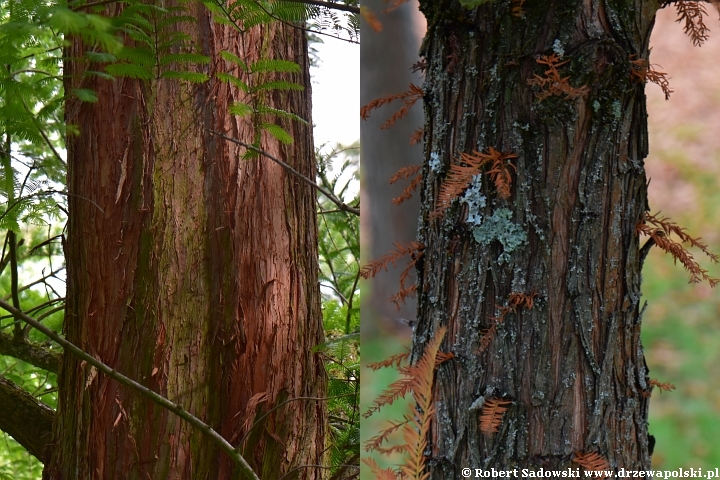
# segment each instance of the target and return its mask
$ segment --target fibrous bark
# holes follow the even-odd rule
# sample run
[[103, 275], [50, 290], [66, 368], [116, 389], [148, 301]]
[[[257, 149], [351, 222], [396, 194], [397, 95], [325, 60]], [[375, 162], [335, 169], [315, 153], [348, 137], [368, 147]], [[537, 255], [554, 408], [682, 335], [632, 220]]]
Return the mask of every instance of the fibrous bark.
[[54, 413], [51, 408], [17, 385], [0, 375], [0, 404], [3, 408], [0, 418], [0, 429], [11, 436], [31, 454], [42, 461], [52, 439], [52, 429], [54, 417]]
[[[117, 370], [156, 391], [209, 424], [235, 446], [245, 437], [241, 451], [260, 478], [276, 479], [297, 468], [288, 478], [320, 478], [320, 470], [302, 466], [323, 464], [324, 408], [322, 402], [303, 400], [287, 403], [250, 431], [255, 419], [282, 401], [303, 396], [323, 396], [325, 382], [322, 361], [310, 349], [323, 341], [317, 276], [315, 192], [278, 166], [262, 159], [242, 160], [243, 150], [209, 132], [218, 131], [251, 143], [256, 132], [252, 122], [228, 115], [228, 106], [235, 101], [249, 101], [239, 90], [215, 78], [215, 73], [232, 71], [237, 66], [221, 59], [218, 52], [228, 50], [250, 64], [261, 56], [299, 61], [302, 73], [292, 80], [309, 87], [305, 39], [302, 31], [280, 23], [251, 28], [242, 33], [214, 22], [201, 4], [183, 4], [198, 22], [178, 24], [212, 62], [206, 67], [194, 67], [211, 76], [208, 82], [195, 85], [168, 79], [145, 81], [122, 78], [111, 80], [82, 78], [84, 64], [79, 60], [68, 61], [66, 92], [81, 85], [96, 90], [99, 102], [91, 104], [68, 101], [66, 122], [80, 126], [80, 135], [68, 140], [69, 227], [67, 247], [68, 285], [65, 337]], [[44, 478], [171, 478], [214, 479], [233, 478], [233, 463], [202, 435], [186, 423], [66, 354], [61, 364], [59, 403], [55, 434], [56, 447]], [[314, 178], [314, 154], [310, 127], [287, 123], [296, 142], [288, 147], [263, 136], [262, 147], [308, 177]], [[309, 91], [272, 94], [271, 105], [310, 119]], [[86, 47], [75, 39], [66, 56], [80, 59]]]
[[[496, 0], [469, 11], [454, 1], [421, 2], [430, 27], [422, 52], [428, 63], [425, 86], [426, 136], [421, 241], [427, 246], [420, 271], [418, 323], [413, 342], [417, 353], [441, 324], [449, 326], [445, 345], [457, 358], [439, 367], [436, 382], [437, 420], [432, 431], [432, 479], [458, 479], [462, 468], [517, 467], [558, 470], [572, 466], [574, 452], [598, 452], [615, 468], [640, 470], [650, 466], [647, 423], [649, 385], [640, 337], [641, 312], [639, 241], [635, 228], [647, 209], [646, 182], [643, 160], [648, 154], [644, 85], [631, 80], [631, 60], [648, 57], [648, 43], [657, 1], [566, 1], [522, 2]], [[482, 173], [481, 186], [473, 199], [465, 192], [442, 217], [431, 217], [450, 164], [460, 163], [460, 153], [488, 152], [490, 147], [513, 155], [511, 198], [501, 199], [489, 175]], [[480, 404], [493, 397], [513, 401], [497, 433], [486, 435], [479, 433]], [[566, 78], [575, 93], [544, 95], [557, 81], [542, 87], [536, 78], [547, 78], [548, 67], [537, 62], [550, 55], [558, 56], [560, 79]], [[512, 293], [536, 294], [532, 309], [504, 310]], [[523, 13], [512, 9], [522, 4]]]

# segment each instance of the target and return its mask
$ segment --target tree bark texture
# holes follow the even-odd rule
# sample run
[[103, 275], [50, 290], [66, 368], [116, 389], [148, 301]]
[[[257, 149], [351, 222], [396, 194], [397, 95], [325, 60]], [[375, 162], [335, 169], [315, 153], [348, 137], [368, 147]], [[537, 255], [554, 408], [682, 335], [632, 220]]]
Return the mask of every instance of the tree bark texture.
[[[115, 369], [163, 395], [212, 426], [232, 444], [237, 445], [260, 478], [321, 478], [320, 469], [302, 466], [322, 464], [325, 428], [323, 403], [311, 400], [293, 400], [252, 426], [269, 409], [296, 397], [323, 397], [325, 388], [324, 365], [310, 349], [323, 341], [318, 282], [315, 191], [266, 158], [240, 159], [245, 150], [206, 131], [215, 130], [252, 144], [256, 131], [249, 120], [229, 115], [227, 106], [236, 101], [250, 102], [240, 90], [214, 78], [219, 71], [240, 74], [235, 64], [222, 60], [218, 53], [226, 49], [250, 64], [261, 57], [298, 61], [302, 72], [288, 79], [305, 86], [305, 92], [272, 92], [269, 104], [310, 120], [309, 72], [304, 32], [278, 22], [240, 32], [215, 22], [200, 3], [183, 3], [196, 22], [177, 24], [211, 60], [209, 65], [192, 67], [211, 76], [209, 82], [193, 84], [163, 78], [146, 81], [120, 78], [110, 81], [81, 75], [89, 66], [81, 60], [68, 61], [66, 92], [79, 87], [95, 89], [100, 100], [93, 104], [68, 100], [66, 122], [79, 126], [80, 134], [68, 139], [69, 200], [67, 309], [64, 330], [67, 338]], [[54, 452], [45, 470], [46, 479], [214, 479], [239, 478], [230, 460], [211, 442], [180, 419], [103, 376], [68, 354], [62, 359]], [[285, 147], [264, 132], [261, 147], [312, 179], [315, 173], [312, 133], [309, 126], [287, 122], [282, 125], [294, 136], [294, 144]], [[67, 52], [70, 58], [81, 58], [86, 47], [76, 38]]]
[[[648, 373], [640, 340], [641, 310], [639, 239], [635, 228], [648, 208], [644, 159], [648, 153], [644, 83], [631, 79], [632, 60], [649, 58], [648, 43], [658, 2], [640, 0], [611, 0], [493, 1], [470, 11], [461, 7], [457, 1], [420, 2], [429, 26], [422, 53], [428, 62], [425, 85], [426, 133], [421, 240], [426, 247], [419, 273], [419, 322], [413, 338], [416, 357], [440, 325], [448, 325], [445, 348], [457, 356], [439, 367], [435, 387], [437, 420], [430, 432], [432, 479], [457, 479], [462, 467], [551, 469], [578, 468], [572, 461], [575, 453], [599, 453], [613, 468], [642, 469], [651, 466], [648, 448]], [[450, 164], [460, 163], [460, 153], [489, 152], [489, 148], [514, 154], [510, 198], [500, 198], [489, 175], [483, 172], [480, 192], [485, 200], [473, 213], [470, 203], [456, 200], [441, 218], [431, 217]], [[556, 55], [564, 63], [556, 69], [581, 95], [543, 95], [543, 88], [528, 82], [546, 75], [541, 55]], [[496, 434], [480, 434], [480, 405], [494, 397], [512, 401]], [[536, 294], [532, 308], [516, 307], [498, 321], [512, 293]], [[480, 228], [470, 221], [469, 214], [481, 214]], [[522, 4], [523, 15], [512, 9]]]
[[51, 441], [54, 416], [52, 408], [40, 401], [31, 394], [4, 377], [0, 375], [0, 404], [3, 408], [0, 418], [0, 430], [9, 434], [32, 455], [39, 459], [43, 459], [44, 453], [48, 445]]

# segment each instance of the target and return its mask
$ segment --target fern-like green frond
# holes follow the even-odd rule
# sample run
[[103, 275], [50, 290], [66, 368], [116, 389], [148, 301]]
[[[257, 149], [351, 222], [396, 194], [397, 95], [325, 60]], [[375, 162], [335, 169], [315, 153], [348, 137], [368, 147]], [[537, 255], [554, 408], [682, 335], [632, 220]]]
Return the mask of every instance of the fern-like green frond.
[[269, 123], [264, 123], [260, 125], [262, 129], [266, 131], [275, 138], [282, 143], [286, 144], [290, 144], [294, 141], [291, 135], [281, 127], [275, 124]]
[[250, 72], [254, 73], [265, 72], [277, 72], [300, 73], [300, 65], [292, 61], [279, 59], [261, 59], [254, 63], [250, 67]]

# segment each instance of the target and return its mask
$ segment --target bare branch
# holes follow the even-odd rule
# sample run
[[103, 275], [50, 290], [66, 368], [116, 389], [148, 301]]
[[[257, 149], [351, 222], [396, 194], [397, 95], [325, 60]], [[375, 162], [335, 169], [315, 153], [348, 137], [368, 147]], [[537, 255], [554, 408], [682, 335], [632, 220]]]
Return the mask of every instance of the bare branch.
[[339, 199], [331, 192], [318, 185], [313, 181], [293, 168], [289, 164], [254, 146], [234, 138], [225, 135], [214, 130], [206, 129], [209, 132], [229, 141], [240, 145], [246, 148], [262, 155], [268, 158], [284, 168], [290, 173], [301, 179], [309, 185], [322, 193], [331, 201], [337, 205], [340, 210], [358, 215], [360, 215], [360, 210], [347, 205]]
[[0, 300], [0, 307], [13, 314], [16, 318], [20, 318], [59, 344], [66, 350], [94, 367], [120, 383], [134, 390], [160, 406], [172, 412], [209, 437], [234, 460], [246, 477], [252, 480], [260, 480], [247, 462], [231, 444], [217, 432], [201, 420], [185, 410], [180, 405], [176, 404], [137, 382], [123, 375], [84, 351], [30, 316], [14, 308], [5, 301]]
[[24, 339], [15, 339], [10, 335], [0, 332], [0, 355], [5, 355], [13, 357], [53, 373], [58, 373], [58, 368], [60, 355], [49, 350], [36, 343], [28, 341]]
[[4, 377], [0, 376], [0, 409], [2, 413], [0, 417], [0, 429], [11, 436], [31, 454], [43, 462], [44, 458], [43, 452], [52, 439], [52, 431], [54, 420], [54, 412], [50, 407], [38, 400], [29, 393]]

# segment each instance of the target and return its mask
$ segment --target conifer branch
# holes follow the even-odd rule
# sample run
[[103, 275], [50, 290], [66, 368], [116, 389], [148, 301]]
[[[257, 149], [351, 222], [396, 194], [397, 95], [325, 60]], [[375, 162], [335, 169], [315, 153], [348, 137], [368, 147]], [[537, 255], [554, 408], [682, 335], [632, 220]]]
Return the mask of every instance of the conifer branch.
[[500, 152], [490, 146], [487, 154], [475, 151], [471, 154], [461, 153], [461, 164], [451, 164], [449, 172], [441, 185], [435, 209], [430, 214], [431, 219], [440, 217], [470, 184], [474, 176], [478, 174], [486, 164], [492, 163], [491, 169], [485, 173], [490, 176], [494, 184], [499, 198], [509, 198], [512, 179], [509, 168], [516, 169], [509, 159], [517, 158], [516, 154]]
[[403, 191], [401, 195], [392, 199], [392, 203], [395, 205], [399, 205], [411, 198], [413, 193], [421, 183], [422, 177], [421, 171], [422, 169], [422, 165], [414, 165], [402, 168], [390, 178], [390, 184], [393, 184], [402, 179], [408, 178], [414, 175], [414, 176], [410, 183]]
[[502, 422], [504, 414], [508, 409], [507, 405], [511, 405], [511, 401], [498, 398], [492, 398], [485, 401], [480, 418], [480, 431], [485, 435], [489, 435], [497, 432]]
[[678, 16], [677, 23], [684, 22], [684, 33], [691, 37], [694, 46], [701, 46], [709, 37], [709, 30], [703, 21], [703, 16], [707, 15], [707, 11], [702, 3], [696, 0], [678, 0], [675, 5]]
[[566, 99], [570, 99], [586, 95], [589, 91], [589, 87], [585, 86], [577, 88], [571, 86], [569, 82], [569, 77], [561, 77], [557, 68], [569, 62], [567, 60], [562, 62], [555, 53], [550, 55], [543, 55], [535, 59], [537, 63], [548, 67], [544, 73], [544, 77], [535, 74], [533, 79], [527, 81], [528, 85], [540, 87], [540, 91], [535, 94], [538, 101], [542, 101], [551, 96], [560, 96], [564, 95]]
[[[704, 280], [714, 287], [720, 283], [720, 279], [709, 276], [707, 270], [702, 268], [687, 249], [683, 247], [682, 242], [698, 248], [710, 258], [712, 262], [716, 263], [720, 262], [720, 256], [709, 251], [707, 245], [701, 242], [699, 237], [694, 238], [687, 234], [685, 229], [672, 222], [667, 218], [646, 213], [641, 221], [636, 227], [636, 233], [649, 236], [658, 247], [672, 255], [675, 261], [679, 260], [687, 271], [691, 273], [690, 283], [699, 283]], [[682, 243], [677, 242], [670, 238], [671, 233], [677, 235]]]
[[364, 121], [368, 119], [371, 111], [398, 99], [402, 100], [404, 104], [402, 108], [395, 113], [391, 118], [381, 125], [380, 129], [388, 129], [394, 125], [397, 121], [406, 115], [411, 107], [419, 100], [423, 97], [423, 93], [422, 89], [416, 85], [411, 83], [408, 90], [399, 94], [392, 95], [374, 100], [361, 108], [361, 117]]
[[[586, 470], [598, 472], [603, 472], [609, 470], [610, 465], [607, 459], [596, 452], [584, 453], [576, 452], [572, 460]], [[603, 478], [602, 476], [596, 478]]]

